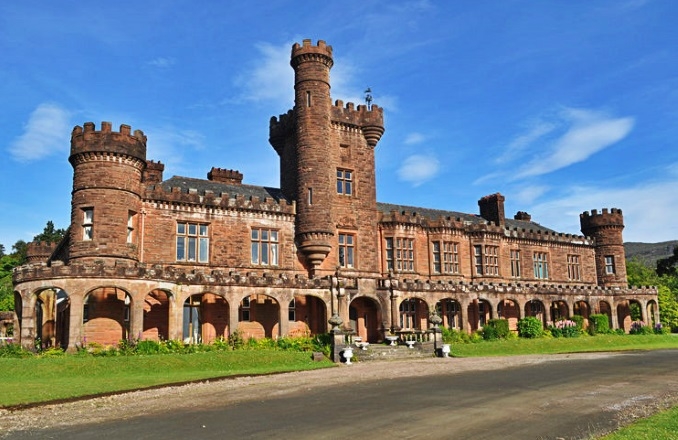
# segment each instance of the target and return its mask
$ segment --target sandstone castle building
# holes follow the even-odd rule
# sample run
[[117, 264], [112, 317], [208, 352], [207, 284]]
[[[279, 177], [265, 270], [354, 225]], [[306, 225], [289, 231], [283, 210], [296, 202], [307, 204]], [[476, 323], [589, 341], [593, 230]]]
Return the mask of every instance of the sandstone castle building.
[[628, 288], [622, 234], [624, 224], [621, 209], [594, 210], [580, 214], [582, 235], [562, 234], [538, 224], [524, 211], [507, 218], [501, 193], [480, 197], [478, 214], [379, 203], [376, 197], [374, 152], [384, 132], [383, 110], [378, 106], [331, 103], [329, 74], [333, 64], [332, 47], [307, 40], [292, 47], [291, 65], [295, 73], [295, 108], [270, 120], [270, 143], [280, 159], [280, 188], [247, 185], [238, 171], [213, 167], [205, 179], [163, 175], [164, 164], [147, 159], [145, 133], [122, 124], [117, 132], [106, 122], [97, 127], [91, 122], [73, 128], [69, 161], [74, 169], [70, 228], [60, 244], [30, 243], [28, 264], [14, 270], [16, 336], [28, 347], [39, 337], [42, 343], [71, 348], [86, 341], [112, 345], [125, 338], [162, 339], [208, 342], [240, 330], [246, 338], [325, 333], [334, 325], [371, 342], [382, 342], [388, 333], [421, 332], [429, 328], [433, 315], [441, 318], [444, 326], [470, 332], [480, 329], [489, 318], [507, 318], [513, 330], [519, 318], [533, 315], [545, 324], [574, 315], [607, 314], [612, 328], [630, 328], [632, 308], [640, 311], [645, 322], [658, 322], [657, 291], [651, 288]]

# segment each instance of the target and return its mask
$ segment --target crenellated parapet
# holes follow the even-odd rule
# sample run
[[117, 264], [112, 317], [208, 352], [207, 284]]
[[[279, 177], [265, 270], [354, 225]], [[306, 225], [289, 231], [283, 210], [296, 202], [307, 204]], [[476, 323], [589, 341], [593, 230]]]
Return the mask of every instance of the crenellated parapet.
[[143, 182], [149, 184], [158, 183], [162, 182], [165, 165], [159, 161], [147, 160], [146, 162], [146, 166], [143, 172], [142, 178]]
[[388, 278], [379, 279], [378, 285], [383, 289], [393, 287], [401, 292], [423, 293], [428, 292], [452, 292], [466, 294], [476, 294], [480, 296], [497, 294], [505, 297], [518, 296], [581, 296], [638, 297], [657, 297], [657, 288], [653, 286], [640, 286], [621, 289], [617, 287], [607, 287], [588, 284], [571, 284], [509, 283], [489, 283], [483, 282], [479, 283], [459, 281], [436, 281], [404, 278], [399, 280], [395, 280]]
[[39, 241], [37, 242], [31, 242], [27, 244], [26, 253], [26, 259], [27, 263], [35, 263], [46, 262], [53, 253], [57, 249], [58, 243], [50, 242]]
[[295, 134], [294, 115], [293, 110], [289, 110], [286, 114], [279, 115], [279, 117], [272, 116], [269, 123], [269, 142], [280, 156], [283, 152], [287, 140]]
[[213, 168], [208, 172], [207, 176], [208, 180], [223, 183], [234, 185], [241, 185], [243, 178], [243, 174], [236, 170], [230, 169], [224, 169], [215, 167], [211, 167]]
[[311, 39], [304, 39], [301, 44], [295, 43], [292, 48], [290, 65], [296, 69], [301, 64], [306, 62], [321, 63], [325, 65], [329, 70], [333, 65], [332, 46], [326, 44], [326, 42], [322, 40], [318, 40], [317, 45], [313, 45]]
[[602, 228], [624, 228], [622, 209], [613, 208], [610, 210], [604, 208], [601, 213], [594, 209], [589, 212], [587, 211], [580, 214], [580, 221], [582, 232], [588, 236], [594, 236], [597, 231]]
[[71, 154], [69, 161], [74, 162], [76, 156], [87, 153], [102, 153], [115, 154], [132, 157], [145, 163], [146, 159], [146, 146], [147, 138], [141, 130], [135, 130], [132, 134], [131, 127], [122, 123], [118, 132], [112, 131], [112, 126], [110, 122], [102, 122], [100, 131], [95, 131], [95, 124], [92, 122], [87, 122], [82, 126], [74, 126], [71, 136]]
[[[331, 281], [328, 277], [320, 277], [310, 278], [302, 274], [282, 272], [257, 272], [253, 271], [243, 272], [226, 269], [197, 269], [190, 267], [186, 267], [166, 265], [147, 265], [139, 263], [129, 265], [119, 264], [74, 264], [68, 265], [56, 264], [49, 266], [42, 264], [27, 264], [13, 269], [13, 280], [14, 284], [27, 282], [54, 279], [75, 278], [79, 279], [88, 278], [124, 279], [136, 281], [147, 281], [168, 282], [183, 285], [231, 286], [313, 289], [320, 289], [329, 290]], [[347, 277], [344, 281], [344, 288], [357, 288], [357, 280]]]
[[219, 209], [233, 209], [237, 210], [275, 213], [291, 215], [295, 215], [295, 205], [285, 200], [277, 200], [273, 197], [245, 196], [241, 194], [232, 194], [224, 192], [215, 193], [209, 190], [200, 191], [196, 189], [189, 188], [187, 191], [178, 187], [173, 187], [168, 190], [159, 185], [147, 189], [144, 197], [147, 201], [159, 203], [166, 203], [176, 205], [193, 205]]
[[360, 128], [369, 146], [375, 148], [384, 132], [383, 109], [375, 105], [370, 106], [364, 105], [358, 105], [356, 109], [355, 104], [348, 102], [345, 107], [343, 101], [337, 100], [331, 110], [332, 123]]

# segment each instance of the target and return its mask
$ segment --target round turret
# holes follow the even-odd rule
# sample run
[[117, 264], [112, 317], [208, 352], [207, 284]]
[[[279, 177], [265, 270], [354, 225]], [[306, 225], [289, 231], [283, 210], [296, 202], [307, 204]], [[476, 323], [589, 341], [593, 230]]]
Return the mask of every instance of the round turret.
[[322, 263], [330, 251], [334, 232], [330, 209], [335, 182], [332, 180], [334, 171], [329, 150], [331, 111], [329, 73], [333, 63], [331, 46], [327, 46], [324, 41], [319, 41], [315, 47], [310, 40], [304, 40], [302, 45], [296, 44], [292, 47], [291, 64], [295, 72], [295, 99], [294, 114], [296, 122], [296, 192], [295, 196], [297, 209], [296, 223], [296, 240], [299, 249], [304, 256], [312, 272]]
[[97, 260], [101, 261], [138, 260], [137, 214], [141, 211], [142, 174], [146, 166], [146, 136], [138, 129], [132, 134], [129, 125], [120, 125], [120, 132], [112, 132], [110, 122], [102, 122], [101, 131], [95, 131], [95, 123], [89, 122], [84, 124], [84, 128], [79, 126], [74, 127], [71, 138], [71, 153], [69, 160], [74, 169], [71, 216], [69, 260]]
[[623, 216], [621, 209], [612, 208], [611, 210], [605, 209], [600, 213], [596, 210], [580, 214], [581, 231], [586, 236], [594, 239], [597, 276], [599, 285], [611, 287], [616, 286], [623, 287], [627, 286], [625, 255], [622, 233], [624, 227]]

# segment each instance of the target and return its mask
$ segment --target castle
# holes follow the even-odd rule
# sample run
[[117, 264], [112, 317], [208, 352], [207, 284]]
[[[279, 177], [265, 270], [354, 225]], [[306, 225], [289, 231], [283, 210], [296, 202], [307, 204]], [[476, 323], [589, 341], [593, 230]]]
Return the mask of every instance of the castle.
[[270, 142], [280, 159], [280, 189], [247, 185], [238, 171], [214, 167], [201, 179], [176, 176], [163, 180], [164, 164], [146, 158], [146, 135], [123, 124], [114, 132], [109, 122], [102, 123], [99, 130], [90, 122], [72, 129], [70, 162], [74, 170], [70, 227], [61, 244], [30, 243], [27, 264], [14, 270], [16, 333], [24, 346], [32, 346], [38, 337], [42, 343], [71, 349], [86, 341], [112, 345], [125, 338], [172, 339], [206, 343], [239, 330], [246, 338], [327, 333], [331, 328], [360, 336], [364, 342], [383, 342], [387, 335], [424, 332], [434, 323], [472, 333], [492, 318], [506, 318], [514, 331], [519, 318], [535, 316], [545, 324], [575, 315], [606, 314], [612, 328], [630, 329], [632, 309], [639, 310], [644, 322], [659, 322], [657, 291], [653, 288], [628, 288], [622, 234], [624, 218], [620, 209], [585, 212], [580, 215], [582, 236], [558, 233], [533, 221], [525, 211], [506, 219], [503, 195], [496, 193], [479, 199], [479, 215], [382, 203], [376, 201], [374, 150], [384, 132], [383, 110], [376, 105], [332, 104], [330, 93], [331, 46], [306, 40], [292, 47], [291, 65], [295, 73], [295, 108], [270, 120]]

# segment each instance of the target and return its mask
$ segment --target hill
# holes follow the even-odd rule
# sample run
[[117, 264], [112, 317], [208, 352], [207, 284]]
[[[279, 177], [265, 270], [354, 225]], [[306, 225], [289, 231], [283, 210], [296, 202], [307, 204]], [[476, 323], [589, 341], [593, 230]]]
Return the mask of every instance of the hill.
[[627, 260], [631, 260], [636, 259], [648, 266], [654, 268], [656, 267], [656, 261], [660, 259], [665, 258], [672, 255], [674, 246], [678, 246], [678, 240], [657, 243], [652, 243], [630, 242], [624, 243], [624, 246]]

